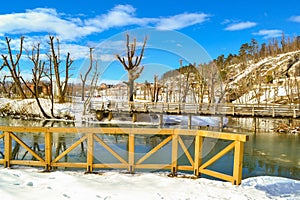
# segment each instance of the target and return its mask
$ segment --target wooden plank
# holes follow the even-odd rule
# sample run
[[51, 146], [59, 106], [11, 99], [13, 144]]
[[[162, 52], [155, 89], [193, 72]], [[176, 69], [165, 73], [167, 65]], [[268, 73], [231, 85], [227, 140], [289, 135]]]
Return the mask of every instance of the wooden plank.
[[178, 136], [179, 135], [176, 134], [172, 135], [172, 158], [171, 156], [172, 162], [171, 160], [172, 164], [171, 164], [172, 166], [172, 173], [176, 173], [177, 172], [177, 168], [178, 162], [177, 164], [178, 158]]
[[4, 134], [5, 135], [4, 140], [4, 158], [5, 162], [4, 165], [5, 169], [6, 167], [10, 167], [10, 162], [12, 155], [12, 140], [10, 134], [12, 133], [5, 131]]
[[119, 168], [123, 169], [127, 169], [128, 168], [128, 164], [116, 163], [106, 163], [104, 164], [100, 163], [96, 163], [98, 164], [93, 164], [94, 169], [95, 168], [99, 168], [114, 169], [121, 169]]
[[215, 162], [216, 161], [231, 150], [235, 147], [235, 142], [233, 142], [230, 144], [217, 154], [214, 156], [209, 160], [202, 165], [201, 164], [200, 170], [203, 169], [204, 169]]
[[93, 167], [94, 153], [94, 139], [93, 135], [95, 134], [92, 133], [88, 133], [87, 136], [87, 172], [91, 172], [93, 171]]
[[203, 137], [208, 137], [212, 138], [228, 140], [239, 141], [245, 142], [249, 140], [249, 136], [248, 135], [240, 134], [229, 133], [219, 132], [208, 131], [202, 130], [198, 130], [198, 135], [202, 136]]
[[32, 127], [16, 126], [0, 126], [0, 130], [4, 131], [13, 132], [42, 132], [48, 128], [44, 127]]
[[45, 163], [40, 161], [24, 160], [11, 160], [10, 163], [12, 165], [19, 165], [34, 166], [44, 166], [45, 164]]
[[184, 165], [180, 165], [176, 168], [179, 170], [188, 171], [193, 171], [194, 167], [192, 166], [184, 166], [186, 165], [182, 166]]
[[183, 136], [196, 136], [198, 134], [198, 130], [186, 129], [176, 129], [174, 130], [174, 134], [175, 134]]
[[62, 167], [77, 168], [86, 168], [87, 164], [87, 163], [71, 162], [52, 162], [51, 165], [53, 167]]
[[202, 151], [203, 141], [203, 137], [199, 136], [196, 136], [195, 139], [195, 144], [194, 161], [194, 175], [198, 177], [200, 175], [199, 172], [199, 168], [202, 163]]
[[65, 156], [66, 155], [80, 144], [86, 139], [87, 139], [87, 135], [84, 136], [77, 141], [67, 149], [55, 158], [51, 163], [52, 166], [54, 162], [55, 163]]
[[194, 166], [194, 162], [193, 159], [185, 145], [181, 137], [179, 136], [178, 135], [179, 143], [180, 145], [188, 159], [191, 165]]
[[99, 143], [108, 151], [116, 158], [122, 163], [126, 165], [128, 165], [128, 162], [126, 161], [117, 153], [103, 141], [96, 135], [94, 135], [95, 140]]
[[128, 165], [129, 163], [128, 168], [129, 172], [132, 173], [134, 172], [134, 155], [135, 147], [134, 149], [135, 144], [134, 139], [134, 134], [132, 134], [130, 133], [128, 137]]
[[235, 141], [234, 161], [233, 169], [233, 173], [234, 181], [232, 183], [235, 185], [239, 185], [241, 184], [242, 176], [242, 169], [243, 159], [244, 147], [244, 143], [239, 141]]
[[0, 164], [4, 164], [5, 162], [5, 160], [4, 159], [0, 159]]
[[165, 145], [172, 139], [172, 136], [169, 136], [160, 143], [146, 154], [136, 162], [136, 165], [138, 165], [145, 161], [148, 158], [153, 154], [156, 152]]
[[208, 169], [200, 169], [200, 173], [204, 174], [217, 178], [228, 181], [228, 182], [232, 182], [233, 181], [233, 177], [229, 175], [218, 172], [213, 171]]
[[5, 138], [5, 134], [3, 133], [1, 135], [0, 133], [0, 138], [1, 140], [4, 136]]
[[52, 153], [52, 133], [48, 132], [45, 132], [45, 170], [49, 171], [50, 169], [51, 171], [51, 167]]
[[173, 167], [169, 164], [137, 164], [136, 163], [135, 168], [140, 169], [159, 169], [157, 170], [162, 169], [169, 169], [169, 170]]

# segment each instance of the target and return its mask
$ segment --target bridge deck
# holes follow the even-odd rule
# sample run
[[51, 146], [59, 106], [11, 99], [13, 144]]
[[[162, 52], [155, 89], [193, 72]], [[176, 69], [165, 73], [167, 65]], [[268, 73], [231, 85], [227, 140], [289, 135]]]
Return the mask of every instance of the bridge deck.
[[106, 107], [103, 103], [99, 102], [91, 102], [90, 109], [94, 111], [101, 110], [106, 110], [112, 112], [116, 112], [120, 113], [124, 112], [141, 113], [146, 113], [184, 115], [221, 115], [243, 117], [262, 117], [285, 118], [300, 118], [300, 106], [298, 105], [259, 104], [254, 105], [254, 104], [201, 104], [179, 103], [170, 103], [158, 102], [154, 103], [150, 102], [112, 102], [110, 106]]

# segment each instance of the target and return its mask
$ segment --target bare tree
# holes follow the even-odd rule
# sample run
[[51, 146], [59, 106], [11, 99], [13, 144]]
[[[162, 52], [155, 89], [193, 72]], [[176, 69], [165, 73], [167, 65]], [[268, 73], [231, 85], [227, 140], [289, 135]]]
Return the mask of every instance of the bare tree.
[[53, 85], [53, 75], [52, 58], [49, 54], [48, 57], [49, 55], [49, 69], [45, 71], [45, 76], [48, 77], [48, 78], [50, 82], [50, 95], [49, 95], [51, 102], [51, 113], [52, 117], [55, 117], [54, 112], [54, 100]]
[[154, 75], [154, 82], [152, 87], [151, 84], [146, 81], [145, 84], [145, 86], [147, 90], [150, 95], [151, 99], [151, 102], [157, 102], [158, 100], [159, 93], [162, 88], [160, 84], [158, 84], [158, 80], [157, 82], [158, 76], [156, 75]]
[[6, 40], [8, 55], [1, 55], [3, 60], [3, 63], [1, 67], [0, 66], [0, 71], [3, 67], [7, 67], [9, 70], [12, 78], [14, 82], [16, 88], [19, 95], [22, 99], [26, 99], [27, 97], [22, 87], [21, 81], [20, 74], [19, 62], [22, 54], [23, 48], [23, 43], [24, 39], [23, 35], [20, 39], [20, 45], [19, 52], [20, 53], [16, 54], [16, 57], [14, 61], [13, 54], [10, 43], [11, 41], [11, 39], [7, 37], [6, 36]]
[[97, 62], [96, 61], [95, 71], [92, 78], [90, 85], [89, 96], [88, 94], [86, 101], [85, 99], [84, 104], [83, 115], [85, 115], [87, 110], [87, 107], [90, 103], [94, 93], [95, 92], [98, 80], [99, 74], [97, 70], [98, 70]]
[[217, 87], [219, 83], [218, 81], [220, 81], [220, 77], [218, 77], [219, 72], [217, 66], [213, 63], [209, 63], [208, 67], [205, 69], [204, 76], [208, 80], [207, 82], [208, 100], [209, 104], [214, 104], [216, 99], [216, 93]]
[[42, 106], [39, 99], [39, 93], [38, 88], [41, 82], [41, 78], [43, 77], [44, 72], [45, 62], [41, 61], [40, 58], [40, 44], [39, 44], [35, 47], [33, 47], [31, 54], [31, 56], [28, 55], [29, 58], [32, 62], [33, 63], [32, 76], [33, 89], [28, 85], [22, 77], [21, 78], [24, 84], [31, 93], [35, 99], [44, 117], [49, 118], [47, 119], [51, 118], [45, 111]]
[[98, 83], [99, 73], [97, 71], [97, 66], [94, 73], [94, 74], [91, 81], [91, 85], [89, 91], [89, 93], [85, 101], [84, 100], [83, 109], [83, 113], [81, 114], [85, 115], [87, 110], [87, 107], [90, 103], [92, 99], [94, 93], [96, 89], [96, 87]]
[[49, 36], [50, 42], [50, 46], [51, 54], [50, 52], [51, 61], [53, 64], [54, 73], [56, 81], [57, 90], [59, 103], [64, 103], [66, 100], [66, 95], [68, 86], [69, 74], [70, 69], [73, 62], [73, 61], [70, 57], [70, 53], [68, 52], [66, 57], [65, 64], [64, 72], [65, 74], [65, 78], [63, 82], [61, 82], [61, 73], [64, 71], [61, 71], [61, 67], [60, 50], [60, 44], [58, 38], [57, 41], [57, 51], [56, 53], [54, 42], [54, 36]]
[[147, 37], [145, 37], [143, 45], [141, 50], [140, 55], [135, 56], [137, 43], [136, 42], [136, 38], [134, 38], [132, 43], [130, 43], [130, 39], [128, 34], [126, 34], [126, 49], [127, 47], [126, 57], [121, 57], [120, 55], [116, 55], [116, 57], [124, 67], [125, 69], [128, 73], [128, 81], [124, 83], [127, 84], [128, 90], [128, 99], [129, 101], [133, 101], [134, 89], [134, 81], [139, 77], [142, 72], [144, 68], [143, 66], [140, 66], [141, 61], [143, 57], [145, 47], [147, 39]]
[[6, 80], [7, 76], [5, 75], [2, 80], [1, 82], [0, 80], [0, 84], [2, 87], [2, 92], [5, 92], [3, 93], [8, 94], [8, 92]]
[[92, 69], [93, 65], [93, 59], [92, 54], [93, 48], [90, 48], [90, 63], [89, 67], [84, 76], [81, 73], [80, 76], [82, 83], [82, 92], [81, 97], [82, 95], [82, 101], [84, 101], [85, 97], [85, 86], [87, 79], [88, 76]]

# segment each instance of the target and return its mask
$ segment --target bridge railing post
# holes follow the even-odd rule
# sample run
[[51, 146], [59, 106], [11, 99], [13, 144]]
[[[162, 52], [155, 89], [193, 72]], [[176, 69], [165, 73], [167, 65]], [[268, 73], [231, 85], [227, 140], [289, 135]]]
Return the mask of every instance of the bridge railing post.
[[235, 141], [234, 156], [233, 174], [233, 182], [232, 184], [236, 185], [240, 185], [242, 180], [242, 168], [243, 160], [244, 146], [244, 142], [239, 141]]
[[128, 170], [130, 173], [134, 173], [134, 152], [135, 151], [134, 144], [135, 146], [134, 138], [135, 140], [134, 134], [130, 133], [129, 132], [128, 139], [128, 161], [129, 167], [128, 165]]
[[172, 169], [171, 171], [174, 176], [177, 172], [178, 165], [177, 161], [178, 163], [178, 135], [176, 132], [174, 135], [173, 133], [172, 140], [172, 162], [171, 167], [172, 165]]
[[47, 131], [46, 133], [45, 131], [45, 169], [46, 171], [50, 171], [52, 167], [51, 165], [52, 157], [52, 133]]
[[202, 137], [198, 135], [196, 136], [195, 137], [195, 145], [194, 162], [194, 174], [197, 178], [198, 177], [200, 176], [199, 169], [202, 163], [202, 149], [203, 141], [203, 137]]
[[94, 134], [92, 133], [88, 133], [87, 142], [87, 172], [89, 173], [93, 172], [93, 168], [94, 152]]
[[4, 141], [5, 142], [4, 147], [4, 166], [5, 168], [10, 167], [10, 161], [12, 157], [12, 141], [11, 137], [10, 132], [5, 131], [4, 134], [5, 135], [4, 138], [5, 138]]

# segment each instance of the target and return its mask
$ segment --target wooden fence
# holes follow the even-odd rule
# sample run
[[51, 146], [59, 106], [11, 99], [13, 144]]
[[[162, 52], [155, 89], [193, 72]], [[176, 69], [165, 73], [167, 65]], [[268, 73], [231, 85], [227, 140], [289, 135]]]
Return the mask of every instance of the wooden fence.
[[[202, 174], [204, 174], [231, 182], [232, 184], [239, 185], [242, 179], [242, 166], [243, 160], [244, 144], [248, 139], [248, 135], [219, 132], [214, 132], [199, 130], [177, 129], [138, 128], [90, 128], [36, 127], [16, 127], [0, 126], [0, 138], [4, 141], [0, 143], [1, 147], [4, 152], [0, 163], [7, 167], [14, 165], [43, 166], [47, 171], [57, 167], [82, 168], [86, 168], [86, 172], [92, 172], [96, 168], [103, 169], [107, 168], [126, 169], [132, 173], [138, 169], [169, 169], [174, 175], [179, 171], [192, 171], [197, 178]], [[203, 145], [204, 138], [212, 138], [230, 141], [230, 144], [206, 161], [202, 163]], [[147, 136], [151, 135], [159, 136], [163, 136], [163, 139], [150, 150], [138, 158], [135, 143], [139, 136]], [[234, 157], [232, 174], [227, 174], [207, 168], [233, 149]], [[122, 155], [115, 150], [100, 136], [122, 135], [127, 138], [126, 156]], [[144, 162], [151, 157], [168, 143], [171, 147], [171, 162], [167, 164], [151, 164]], [[76, 135], [78, 139], [74, 141], [59, 154], [54, 155], [54, 134], [58, 135], [63, 134], [66, 136], [72, 136]], [[62, 161], [64, 157], [84, 142], [86, 142], [86, 160], [81, 162], [77, 161], [73, 162]], [[39, 134], [43, 136], [43, 145], [44, 149], [42, 154], [32, 147], [21, 136], [30, 134], [35, 135]], [[95, 148], [96, 143], [110, 153], [113, 158], [119, 162], [114, 163], [96, 163], [95, 158], [99, 153]], [[29, 160], [24, 160], [16, 159], [13, 155], [14, 148], [17, 144], [22, 147], [26, 152], [33, 157]], [[178, 154], [180, 148], [184, 152], [189, 164], [181, 166], [178, 162], [179, 155]], [[193, 152], [186, 145], [183, 138], [187, 136], [192, 138]]]
[[90, 105], [90, 110], [105, 110], [113, 112], [122, 112], [153, 113], [172, 114], [195, 115], [222, 115], [242, 117], [265, 117], [280, 118], [284, 117], [289, 118], [300, 118], [300, 109], [299, 105], [295, 104], [291, 105], [267, 104], [238, 104], [226, 103], [212, 104], [204, 103], [200, 104], [186, 103], [176, 103], [154, 102], [111, 102], [109, 107], [102, 102], [92, 101]]

